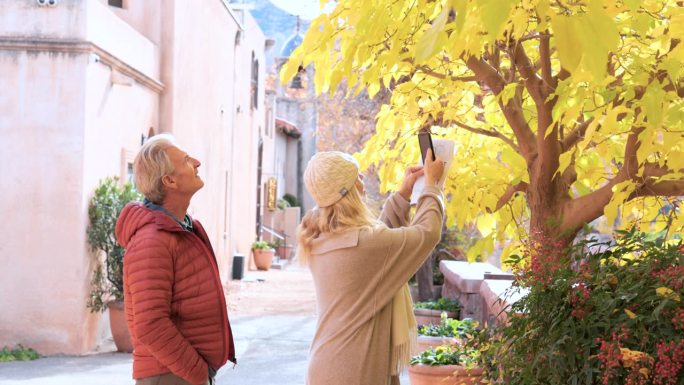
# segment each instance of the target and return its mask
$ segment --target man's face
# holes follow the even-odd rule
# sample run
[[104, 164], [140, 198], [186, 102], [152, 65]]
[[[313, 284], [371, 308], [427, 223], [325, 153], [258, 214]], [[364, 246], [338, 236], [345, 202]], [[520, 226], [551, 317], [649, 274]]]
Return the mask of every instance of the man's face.
[[198, 168], [201, 164], [198, 160], [189, 156], [188, 154], [176, 147], [169, 147], [166, 151], [173, 165], [174, 169], [173, 173], [169, 175], [169, 182], [166, 188], [182, 194], [186, 194], [191, 196], [205, 185], [198, 173]]

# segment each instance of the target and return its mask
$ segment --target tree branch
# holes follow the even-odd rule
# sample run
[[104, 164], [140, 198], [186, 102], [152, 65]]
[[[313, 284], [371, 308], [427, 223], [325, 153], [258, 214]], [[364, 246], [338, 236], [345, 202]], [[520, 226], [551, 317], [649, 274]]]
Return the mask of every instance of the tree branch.
[[514, 185], [509, 185], [506, 191], [500, 198], [497, 202], [496, 207], [494, 211], [497, 211], [507, 203], [515, 193], [520, 192], [524, 192], [526, 193], [529, 186], [526, 182], [521, 182]]
[[[518, 42], [513, 46], [511, 54], [521, 76], [524, 80], [526, 89], [533, 99], [537, 109], [537, 117], [538, 123], [536, 139], [536, 147], [539, 158], [535, 164], [535, 170], [531, 176], [537, 180], [531, 182], [536, 186], [547, 185], [552, 179], [558, 165], [560, 153], [560, 145], [558, 141], [558, 125], [553, 123], [552, 110], [557, 98], [548, 99], [550, 88], [544, 86], [542, 79], [536, 74], [536, 69], [526, 53], [522, 44]], [[549, 129], [553, 131], [547, 135]]]
[[567, 201], [563, 206], [562, 211], [562, 218], [561, 231], [572, 231], [593, 220], [601, 216], [605, 207], [610, 201], [613, 195], [612, 188], [616, 185], [629, 179], [637, 179], [638, 164], [636, 154], [640, 144], [638, 136], [645, 129], [641, 127], [639, 128], [634, 128], [628, 138], [625, 149], [623, 165], [615, 176], [607, 183], [602, 187], [584, 196]]
[[416, 68], [427, 75], [444, 80], [448, 79], [453, 81], [472, 82], [478, 79], [474, 76], [464, 76], [460, 77], [452, 76], [436, 72], [427, 66], [425, 65], [421, 65]]
[[651, 180], [639, 188], [630, 196], [630, 200], [638, 197], [651, 196], [679, 196], [684, 195], [684, 180], [672, 181], [664, 181], [658, 182], [655, 180]]
[[[537, 152], [535, 138], [534, 134], [527, 123], [522, 113], [522, 102], [520, 97], [517, 96], [510, 99], [505, 106], [500, 100], [499, 105], [513, 131], [520, 150], [521, 155], [526, 159], [528, 165], [532, 163], [536, 157]], [[474, 73], [478, 80], [483, 83], [496, 95], [500, 94], [504, 89], [506, 82], [496, 70], [481, 59], [471, 56], [465, 62], [469, 69]]]
[[588, 127], [594, 119], [592, 116], [591, 118], [581, 123], [574, 128], [561, 142], [561, 152], [563, 153], [567, 151], [579, 142], [584, 136]]
[[502, 92], [506, 83], [499, 73], [492, 67], [481, 59], [479, 59], [474, 56], [470, 56], [465, 62], [469, 69], [474, 72], [478, 80], [482, 82], [496, 95]]
[[501, 140], [513, 148], [517, 152], [519, 152], [519, 148], [514, 141], [498, 131], [482, 129], [470, 126], [455, 120], [451, 120], [447, 121], [443, 121], [444, 124], [453, 124], [468, 131], [478, 134], [487, 136], [497, 138]]
[[518, 43], [513, 47], [513, 52], [509, 53], [514, 60], [517, 67], [525, 82], [526, 88], [534, 100], [537, 105], [542, 105], [548, 96], [545, 91], [544, 93], [542, 80], [539, 77], [536, 72], [535, 67], [527, 55], [522, 44]]
[[563, 68], [561, 68], [559, 72], [556, 76], [553, 77], [554, 81], [552, 82], [557, 85], [558, 83], [559, 82], [564, 80], [570, 77], [571, 76], [570, 72]]
[[541, 65], [542, 79], [545, 85], [551, 90], [555, 90], [557, 84], [556, 84], [552, 74], [551, 60], [550, 39], [550, 34], [546, 31], [541, 34], [540, 41], [540, 59]]

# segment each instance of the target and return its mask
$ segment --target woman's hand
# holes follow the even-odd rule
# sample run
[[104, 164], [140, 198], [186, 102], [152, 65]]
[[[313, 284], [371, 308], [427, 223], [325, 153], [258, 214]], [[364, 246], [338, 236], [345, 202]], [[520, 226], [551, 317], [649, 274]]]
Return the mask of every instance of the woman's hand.
[[424, 171], [425, 175], [426, 185], [432, 186], [436, 186], [440, 180], [444, 172], [445, 162], [438, 156], [433, 162], [432, 157], [432, 153], [431, 149], [428, 149], [425, 161]]
[[413, 188], [417, 179], [424, 174], [424, 170], [422, 166], [411, 166], [406, 170], [404, 180], [401, 187], [398, 192], [398, 193], [409, 202], [411, 197]]

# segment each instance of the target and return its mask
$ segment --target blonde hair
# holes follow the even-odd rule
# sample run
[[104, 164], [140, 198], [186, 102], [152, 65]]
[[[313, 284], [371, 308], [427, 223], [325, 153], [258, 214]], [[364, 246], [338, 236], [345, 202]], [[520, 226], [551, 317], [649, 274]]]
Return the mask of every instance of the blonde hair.
[[169, 134], [159, 134], [148, 139], [136, 156], [134, 162], [134, 178], [136, 189], [142, 193], [148, 200], [156, 204], [162, 203], [166, 193], [163, 186], [162, 177], [173, 173], [174, 169], [173, 165], [166, 152], [167, 149], [175, 146], [173, 137]]
[[321, 208], [317, 207], [309, 211], [303, 218], [297, 232], [298, 242], [297, 256], [301, 264], [306, 265], [310, 256], [312, 243], [321, 233], [340, 233], [350, 228], [359, 227], [372, 226], [380, 223], [363, 201], [361, 196], [354, 185], [345, 196], [331, 206]]

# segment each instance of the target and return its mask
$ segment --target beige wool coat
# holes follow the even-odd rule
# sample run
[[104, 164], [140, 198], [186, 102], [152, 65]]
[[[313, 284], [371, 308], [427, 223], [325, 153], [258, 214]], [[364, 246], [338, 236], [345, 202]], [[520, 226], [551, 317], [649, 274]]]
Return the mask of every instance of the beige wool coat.
[[395, 295], [417, 270], [440, 240], [443, 217], [443, 194], [439, 188], [427, 186], [418, 201], [415, 217], [409, 226], [409, 202], [396, 193], [387, 200], [380, 218], [386, 225], [353, 229], [340, 234], [322, 234], [313, 241], [309, 263], [316, 289], [318, 317], [317, 329], [311, 346], [307, 385], [385, 385], [398, 383], [398, 379], [390, 376], [390, 368], [392, 300]]

